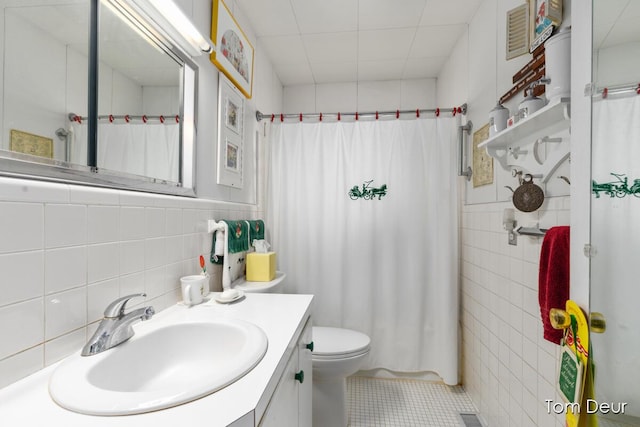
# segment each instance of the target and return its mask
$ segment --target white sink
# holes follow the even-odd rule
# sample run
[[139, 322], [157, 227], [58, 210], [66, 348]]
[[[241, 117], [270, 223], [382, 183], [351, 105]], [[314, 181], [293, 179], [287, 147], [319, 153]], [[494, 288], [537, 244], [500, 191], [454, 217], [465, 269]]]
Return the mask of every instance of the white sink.
[[263, 331], [255, 325], [244, 321], [229, 319], [220, 319], [213, 321], [204, 321], [153, 325], [154, 319], [146, 322], [150, 327], [137, 329], [134, 337], [121, 345], [94, 356], [83, 357], [77, 354], [64, 361], [52, 374], [49, 385], [50, 396], [61, 406], [76, 412], [93, 415], [122, 415], [143, 413], [175, 406], [210, 394], [236, 381], [256, 366], [265, 354], [267, 347], [267, 338]]

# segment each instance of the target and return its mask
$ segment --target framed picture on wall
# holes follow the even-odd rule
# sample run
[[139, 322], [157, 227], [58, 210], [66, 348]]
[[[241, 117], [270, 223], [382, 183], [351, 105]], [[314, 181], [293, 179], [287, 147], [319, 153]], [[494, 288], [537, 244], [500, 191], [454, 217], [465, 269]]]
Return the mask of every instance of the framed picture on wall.
[[239, 113], [240, 109], [241, 109], [237, 98], [240, 98], [235, 94], [229, 94], [232, 96], [227, 96], [224, 101], [224, 105], [225, 111], [224, 110], [225, 118], [224, 122], [227, 128], [240, 135], [240, 130], [242, 117]]
[[254, 49], [223, 0], [213, 0], [212, 6], [211, 37], [217, 47], [215, 51], [210, 55], [210, 59], [233, 83], [248, 100], [252, 97]]
[[16, 152], [48, 158], [53, 158], [53, 139], [14, 129], [10, 129], [10, 150]]
[[530, 52], [532, 52], [544, 43], [552, 34], [555, 28], [559, 26], [562, 22], [563, 10], [562, 6], [563, 2], [560, 0], [528, 0], [529, 4], [529, 17], [530, 21], [529, 26], [530, 36], [529, 34], [530, 44]]
[[233, 171], [237, 173], [239, 172], [239, 150], [238, 146], [229, 140], [226, 141], [225, 156], [225, 168]]
[[243, 127], [244, 104], [245, 100], [236, 87], [226, 78], [220, 75], [218, 97], [218, 139], [217, 184], [238, 188], [243, 188], [244, 125]]
[[494, 170], [493, 163], [493, 158], [489, 156], [485, 148], [479, 148], [478, 145], [488, 139], [489, 135], [489, 123], [488, 123], [473, 133], [473, 157], [472, 161], [473, 179], [473, 188], [480, 186], [491, 184], [493, 183]]

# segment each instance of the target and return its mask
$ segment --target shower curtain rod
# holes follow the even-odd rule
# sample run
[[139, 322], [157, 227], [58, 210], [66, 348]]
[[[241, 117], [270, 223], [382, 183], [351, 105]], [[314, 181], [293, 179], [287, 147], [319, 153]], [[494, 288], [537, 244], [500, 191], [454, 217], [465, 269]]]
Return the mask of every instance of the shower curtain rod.
[[[97, 120], [109, 120], [111, 123], [115, 120], [123, 120], [127, 123], [132, 120], [140, 120], [145, 123], [149, 120], [158, 120], [163, 124], [167, 118], [175, 119], [176, 123], [180, 122], [180, 115], [166, 115], [168, 116], [160, 115], [99, 115]], [[69, 113], [68, 115], [69, 121], [81, 123], [86, 120], [88, 120], [88, 117], [79, 116], [74, 113]]]
[[623, 95], [635, 93], [640, 95], [640, 83], [629, 84], [619, 85], [608, 87], [595, 88], [593, 96], [600, 96], [605, 100], [608, 96], [617, 95]]
[[421, 109], [411, 110], [379, 111], [358, 113], [360, 112], [339, 113], [320, 113], [276, 114], [264, 114], [256, 110], [256, 120], [259, 122], [266, 119], [273, 121], [278, 118], [282, 121], [290, 118], [297, 119], [301, 121], [305, 118], [315, 118], [321, 121], [323, 118], [328, 116], [337, 118], [338, 121], [343, 117], [353, 117], [357, 120], [364, 117], [374, 117], [377, 119], [381, 116], [394, 116], [399, 119], [399, 115], [414, 114], [418, 117], [422, 114], [434, 113], [437, 117], [442, 113], [463, 114], [467, 114], [467, 105], [466, 103], [461, 106], [450, 108]]

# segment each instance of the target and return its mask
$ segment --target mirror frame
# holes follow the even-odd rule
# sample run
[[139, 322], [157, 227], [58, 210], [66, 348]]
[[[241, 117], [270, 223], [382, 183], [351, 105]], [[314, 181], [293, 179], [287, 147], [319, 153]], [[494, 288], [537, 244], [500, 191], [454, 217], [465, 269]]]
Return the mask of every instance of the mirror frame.
[[182, 196], [195, 197], [195, 154], [198, 80], [199, 68], [195, 61], [178, 47], [177, 43], [168, 38], [154, 22], [131, 3], [118, 1], [124, 19], [129, 19], [150, 37], [155, 40], [163, 51], [183, 64], [181, 72], [180, 103], [180, 118], [179, 182], [168, 182], [164, 180], [97, 168], [98, 80], [99, 54], [99, 20], [100, 0], [90, 0], [90, 17], [88, 71], [88, 166], [53, 159], [41, 158], [34, 159], [32, 156], [6, 150], [0, 151], [0, 176], [48, 181], [71, 184]]

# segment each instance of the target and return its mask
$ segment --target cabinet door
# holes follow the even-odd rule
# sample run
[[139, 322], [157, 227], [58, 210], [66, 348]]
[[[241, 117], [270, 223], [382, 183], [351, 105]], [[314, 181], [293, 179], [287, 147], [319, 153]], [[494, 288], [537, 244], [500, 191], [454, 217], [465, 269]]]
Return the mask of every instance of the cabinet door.
[[298, 348], [292, 354], [281, 378], [271, 399], [268, 407], [259, 425], [261, 427], [298, 427], [298, 382], [295, 378], [297, 372], [298, 358]]
[[298, 385], [299, 405], [298, 403], [299, 413], [298, 418], [300, 427], [312, 427], [312, 384], [313, 380], [312, 373], [312, 350], [313, 346], [312, 335], [312, 320], [309, 319], [302, 333], [298, 342], [298, 372], [304, 372], [304, 381]]

